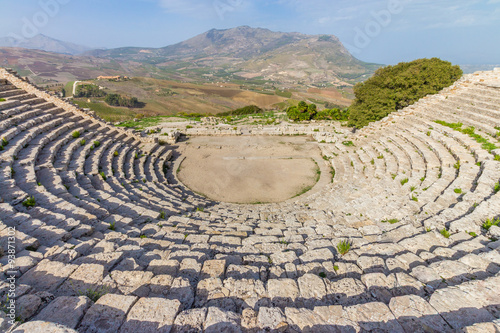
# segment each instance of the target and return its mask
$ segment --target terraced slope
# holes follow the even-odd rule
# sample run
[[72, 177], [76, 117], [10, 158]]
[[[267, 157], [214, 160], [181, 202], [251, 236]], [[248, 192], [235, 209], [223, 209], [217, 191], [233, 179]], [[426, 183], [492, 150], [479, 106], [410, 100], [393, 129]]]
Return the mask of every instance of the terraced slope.
[[[500, 161], [494, 159], [498, 151], [475, 140], [468, 131], [458, 131], [434, 121], [461, 122], [463, 127], [474, 126], [477, 134], [492, 143], [499, 141], [493, 136], [500, 121], [500, 71], [467, 76], [442, 93], [423, 100], [348, 137], [332, 134], [332, 143], [321, 143], [323, 154], [337, 171], [333, 183], [294, 202], [264, 205], [237, 205], [213, 202], [188, 194], [182, 186], [167, 183], [162, 167], [172, 152], [167, 148], [108, 125], [40, 91], [3, 69], [0, 74], [0, 119], [0, 137], [5, 139], [0, 152], [0, 238], [4, 254], [8, 253], [9, 228], [16, 228], [16, 263], [9, 268], [7, 256], [0, 257], [3, 273], [0, 291], [3, 302], [9, 289], [7, 277], [14, 275], [17, 280], [16, 296], [17, 316], [26, 322], [13, 331], [75, 332], [279, 332], [497, 332], [500, 315], [500, 245], [498, 228], [482, 229], [483, 222], [500, 214], [500, 192], [494, 189], [500, 178]], [[344, 240], [352, 242], [352, 249], [343, 255], [337, 245]], [[0, 311], [1, 330], [10, 327]]]

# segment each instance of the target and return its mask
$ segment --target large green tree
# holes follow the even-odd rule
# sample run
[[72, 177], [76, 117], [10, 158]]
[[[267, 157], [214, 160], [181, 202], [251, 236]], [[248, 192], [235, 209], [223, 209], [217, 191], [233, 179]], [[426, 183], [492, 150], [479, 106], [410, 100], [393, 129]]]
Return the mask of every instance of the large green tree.
[[436, 58], [430, 59], [420, 59], [406, 63], [404, 62], [394, 66], [389, 66], [379, 69], [375, 72], [374, 76], [364, 82], [358, 84], [354, 87], [355, 99], [350, 109], [349, 125], [361, 128], [374, 121], [380, 120], [392, 112], [396, 111], [412, 104], [427, 95], [437, 93], [444, 88], [449, 86], [461, 77], [463, 73], [459, 66], [454, 66], [449, 62]]

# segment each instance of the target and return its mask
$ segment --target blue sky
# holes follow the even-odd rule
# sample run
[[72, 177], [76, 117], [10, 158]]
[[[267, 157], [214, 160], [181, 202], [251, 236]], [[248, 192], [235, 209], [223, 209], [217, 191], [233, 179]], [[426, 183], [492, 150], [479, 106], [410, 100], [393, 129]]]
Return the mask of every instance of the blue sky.
[[288, 32], [294, 31], [309, 34], [332, 34], [338, 36], [354, 56], [364, 61], [389, 64], [425, 57], [438, 57], [459, 64], [500, 64], [500, 0], [292, 0], [22, 0], [7, 0], [2, 3], [2, 19], [0, 23], [0, 36], [16, 35], [25, 36], [37, 32], [62, 40], [93, 47], [105, 47], [110, 48], [124, 46], [161, 47], [182, 41], [213, 28], [221, 29], [244, 25]]

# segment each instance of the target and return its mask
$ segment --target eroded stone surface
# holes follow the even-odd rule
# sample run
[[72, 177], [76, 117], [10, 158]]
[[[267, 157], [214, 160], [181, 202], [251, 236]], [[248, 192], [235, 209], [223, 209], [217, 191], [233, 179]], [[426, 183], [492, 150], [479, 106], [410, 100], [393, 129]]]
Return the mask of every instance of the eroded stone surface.
[[159, 298], [140, 298], [133, 306], [130, 310], [125, 321], [121, 327], [120, 332], [126, 333], [145, 332], [160, 332], [169, 333], [171, 330], [176, 316], [180, 308], [181, 304], [178, 300], [170, 300]]
[[93, 305], [89, 309], [86, 313], [78, 329], [85, 332], [100, 333], [113, 333], [117, 332], [125, 319], [128, 312], [137, 299], [135, 296], [127, 296], [108, 294], [103, 296]]
[[80, 321], [84, 316], [88, 308], [92, 305], [92, 301], [87, 296], [71, 297], [62, 296], [57, 298], [42, 310], [33, 320], [43, 320], [61, 324], [71, 328], [76, 328]]

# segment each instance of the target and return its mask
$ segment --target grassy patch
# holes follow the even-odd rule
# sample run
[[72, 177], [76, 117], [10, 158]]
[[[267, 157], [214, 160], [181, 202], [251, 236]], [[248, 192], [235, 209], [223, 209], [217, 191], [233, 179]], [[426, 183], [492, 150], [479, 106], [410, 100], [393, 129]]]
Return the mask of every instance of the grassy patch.
[[399, 222], [399, 220], [397, 219], [391, 219], [387, 220], [382, 220], [381, 223], [387, 223], [394, 224]]
[[144, 129], [148, 127], [156, 126], [168, 118], [170, 117], [166, 116], [157, 116], [155, 117], [150, 117], [139, 119], [136, 121], [129, 120], [118, 125], [119, 127], [134, 128], [140, 130]]
[[113, 122], [131, 120], [135, 117], [136, 111], [128, 108], [122, 107], [112, 107], [103, 102], [91, 102], [76, 100], [73, 102], [82, 108], [88, 108], [96, 112], [97, 115], [107, 121]]
[[438, 120], [434, 121], [441, 125], [451, 128], [464, 134], [468, 135], [472, 138], [477, 142], [482, 144], [482, 148], [486, 150], [491, 153], [491, 151], [496, 149], [498, 148], [495, 144], [491, 143], [485, 138], [475, 132], [475, 128], [473, 127], [462, 128], [463, 124], [461, 123], [449, 123], [444, 121]]
[[67, 83], [64, 88], [65, 92], [65, 96], [63, 97], [69, 97], [73, 96], [73, 91], [74, 81], [71, 81]]

